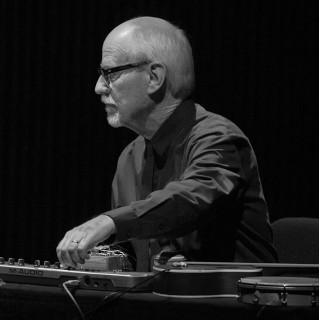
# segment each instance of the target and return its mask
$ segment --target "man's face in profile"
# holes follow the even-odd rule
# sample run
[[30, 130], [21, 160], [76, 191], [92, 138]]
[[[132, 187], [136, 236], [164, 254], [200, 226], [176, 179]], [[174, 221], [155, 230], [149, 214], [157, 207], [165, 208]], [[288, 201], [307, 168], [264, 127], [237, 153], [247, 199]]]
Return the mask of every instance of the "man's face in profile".
[[[101, 75], [96, 83], [95, 92], [101, 96], [101, 100], [105, 107], [108, 123], [113, 127], [118, 127], [123, 126], [131, 129], [133, 124], [137, 124], [140, 121], [142, 114], [146, 112], [145, 106], [147, 102], [147, 83], [148, 75], [146, 71], [147, 65], [112, 73], [110, 80], [109, 86]], [[101, 68], [105, 70], [133, 63], [138, 63], [143, 61], [134, 61], [123, 54], [122, 45], [122, 38], [118, 39], [114, 34], [111, 38], [107, 37], [103, 45], [102, 55]], [[128, 47], [128, 42], [126, 42], [126, 46]]]

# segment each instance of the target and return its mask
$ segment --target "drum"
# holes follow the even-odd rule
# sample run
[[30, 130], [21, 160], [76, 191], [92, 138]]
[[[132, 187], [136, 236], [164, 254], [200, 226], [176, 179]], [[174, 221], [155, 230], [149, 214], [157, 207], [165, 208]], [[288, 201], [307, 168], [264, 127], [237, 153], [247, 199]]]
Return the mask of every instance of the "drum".
[[318, 306], [319, 302], [319, 283], [318, 278], [287, 277], [248, 277], [246, 278], [241, 278], [238, 282], [238, 301], [243, 303], [268, 306]]

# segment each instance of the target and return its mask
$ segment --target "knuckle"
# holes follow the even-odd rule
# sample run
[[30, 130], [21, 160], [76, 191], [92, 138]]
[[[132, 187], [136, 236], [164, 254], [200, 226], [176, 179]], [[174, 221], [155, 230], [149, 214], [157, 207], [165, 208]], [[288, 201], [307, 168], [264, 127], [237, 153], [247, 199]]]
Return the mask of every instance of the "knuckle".
[[75, 252], [75, 248], [74, 248], [68, 247], [70, 248], [66, 248], [68, 249], [64, 251], [69, 254], [70, 255], [71, 255]]
[[81, 244], [81, 242], [78, 247], [78, 251], [79, 253], [83, 253], [86, 249], [86, 245], [85, 244]]
[[79, 248], [78, 250], [78, 254], [80, 258], [84, 259], [87, 255], [87, 250], [84, 246], [83, 248]]

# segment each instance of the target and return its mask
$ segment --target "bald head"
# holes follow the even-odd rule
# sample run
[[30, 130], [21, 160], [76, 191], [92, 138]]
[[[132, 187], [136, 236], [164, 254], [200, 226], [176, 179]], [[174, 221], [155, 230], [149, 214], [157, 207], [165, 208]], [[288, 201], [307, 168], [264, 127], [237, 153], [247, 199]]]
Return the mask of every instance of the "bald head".
[[188, 40], [183, 31], [169, 22], [159, 18], [153, 17], [139, 17], [127, 21], [121, 24], [111, 31], [105, 40], [103, 47], [103, 55], [115, 54], [122, 55], [130, 62], [145, 60], [161, 63], [165, 65], [167, 72], [166, 78], [167, 82], [167, 88], [175, 98], [184, 99], [190, 95], [193, 89], [194, 81], [194, 72], [192, 50]]
[[114, 33], [125, 35], [129, 32], [134, 30], [141, 29], [140, 31], [146, 35], [147, 33], [156, 34], [158, 33], [165, 34], [169, 37], [174, 37], [175, 34], [178, 28], [172, 24], [167, 21], [160, 18], [153, 17], [149, 17], [140, 17], [129, 20], [124, 22], [111, 31], [110, 36]]

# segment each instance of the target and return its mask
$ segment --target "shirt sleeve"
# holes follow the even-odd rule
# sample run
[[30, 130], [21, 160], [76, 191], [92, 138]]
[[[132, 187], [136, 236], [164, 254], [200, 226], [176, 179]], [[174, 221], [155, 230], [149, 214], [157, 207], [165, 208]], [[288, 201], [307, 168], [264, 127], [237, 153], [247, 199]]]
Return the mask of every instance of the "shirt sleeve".
[[241, 164], [241, 158], [238, 148], [239, 142], [248, 146], [245, 138], [240, 136], [224, 135], [203, 132], [199, 136], [190, 140], [187, 146], [185, 168], [177, 180], [169, 182], [163, 189], [152, 192], [143, 200], [135, 201], [126, 206], [106, 212], [114, 221], [117, 229], [116, 241], [122, 241], [134, 238], [154, 238], [162, 236], [180, 236], [195, 229], [200, 215], [209, 212], [214, 215], [214, 205], [220, 199], [232, 194], [244, 180], [244, 175]]

